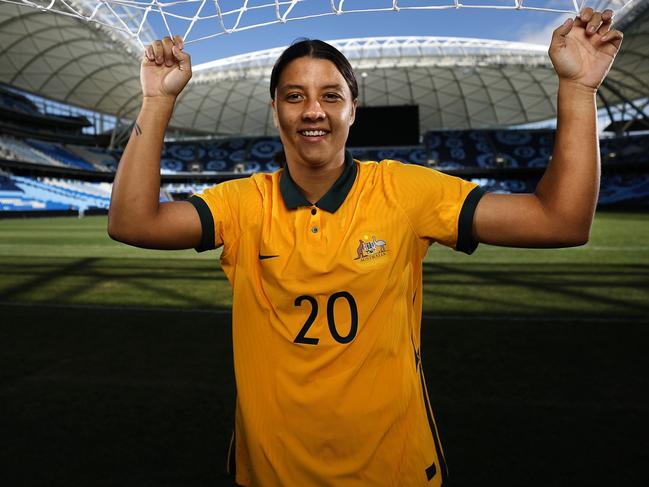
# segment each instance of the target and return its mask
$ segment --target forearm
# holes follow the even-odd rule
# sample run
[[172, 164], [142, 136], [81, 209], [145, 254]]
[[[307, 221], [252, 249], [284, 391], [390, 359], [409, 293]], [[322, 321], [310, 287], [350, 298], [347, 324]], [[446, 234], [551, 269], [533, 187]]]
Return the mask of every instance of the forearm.
[[517, 195], [487, 194], [480, 200], [474, 218], [474, 238], [479, 241], [499, 245], [527, 247], [560, 247], [581, 245], [588, 241], [598, 196], [600, 173], [599, 152], [596, 122], [596, 91], [609, 70], [622, 42], [622, 33], [611, 28], [613, 10], [597, 12], [585, 7], [576, 18], [567, 20], [553, 32], [549, 54], [559, 79], [557, 134], [552, 160], [533, 194]]
[[115, 238], [128, 234], [154, 221], [159, 208], [160, 180], [160, 158], [166, 129], [172, 113], [174, 98], [151, 98], [145, 97], [142, 108], [137, 118], [127, 146], [120, 161], [113, 185], [109, 214], [109, 234]]
[[593, 218], [598, 196], [600, 173], [600, 161], [597, 128], [595, 91], [575, 84], [560, 82], [558, 97], [558, 113], [556, 141], [551, 161], [535, 192], [546, 214], [557, 226], [556, 231], [574, 235], [577, 240], [587, 240]]

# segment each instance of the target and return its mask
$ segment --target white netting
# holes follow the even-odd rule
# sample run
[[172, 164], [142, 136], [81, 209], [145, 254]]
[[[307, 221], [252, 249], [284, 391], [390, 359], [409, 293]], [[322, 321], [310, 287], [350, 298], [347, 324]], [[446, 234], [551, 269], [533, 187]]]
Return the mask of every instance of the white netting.
[[126, 36], [135, 39], [142, 44], [155, 38], [154, 30], [168, 34], [181, 34], [187, 44], [214, 37], [269, 25], [312, 18], [350, 13], [418, 10], [479, 9], [523, 10], [574, 14], [587, 5], [599, 10], [610, 8], [620, 15], [634, 4], [644, 0], [421, 0], [182, 0], [165, 2], [157, 0], [0, 0], [0, 2], [16, 4], [74, 17], [101, 24], [121, 32]]

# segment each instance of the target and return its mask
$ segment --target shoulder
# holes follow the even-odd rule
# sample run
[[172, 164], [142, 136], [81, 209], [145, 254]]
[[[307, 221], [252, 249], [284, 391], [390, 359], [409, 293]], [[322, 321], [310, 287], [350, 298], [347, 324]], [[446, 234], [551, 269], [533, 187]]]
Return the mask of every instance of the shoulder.
[[254, 198], [256, 196], [263, 196], [266, 190], [270, 189], [279, 181], [279, 172], [273, 173], [256, 173], [250, 176], [246, 177], [228, 180], [220, 183], [212, 187], [212, 189], [218, 189], [226, 195], [231, 196]]
[[203, 192], [197, 195], [207, 203], [213, 213], [218, 213], [225, 210], [230, 213], [233, 217], [253, 214], [263, 206], [264, 199], [272, 193], [273, 180], [278, 178], [276, 174], [259, 173], [246, 177], [233, 179], [221, 182], [204, 190]]
[[430, 168], [411, 163], [406, 163], [395, 160], [385, 159], [380, 161], [357, 161], [359, 165], [359, 171], [362, 175], [373, 176], [378, 176], [385, 179], [402, 180], [407, 180], [411, 179], [416, 180], [420, 178], [445, 177], [446, 175]]
[[360, 174], [396, 174], [403, 170], [406, 167], [412, 165], [394, 160], [385, 159], [380, 161], [366, 161], [354, 160], [358, 165]]

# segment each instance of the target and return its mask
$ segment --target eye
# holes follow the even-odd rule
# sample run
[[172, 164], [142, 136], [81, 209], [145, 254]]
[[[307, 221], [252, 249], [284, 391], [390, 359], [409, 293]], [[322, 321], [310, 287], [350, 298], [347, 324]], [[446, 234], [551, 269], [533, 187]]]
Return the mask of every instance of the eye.
[[324, 99], [327, 101], [337, 101], [342, 99], [342, 97], [340, 94], [333, 92], [329, 92], [331, 93], [327, 93], [324, 95]]
[[301, 93], [297, 93], [293, 92], [295, 93], [288, 93], [286, 96], [286, 100], [290, 102], [296, 102], [301, 100], [303, 98], [302, 97]]

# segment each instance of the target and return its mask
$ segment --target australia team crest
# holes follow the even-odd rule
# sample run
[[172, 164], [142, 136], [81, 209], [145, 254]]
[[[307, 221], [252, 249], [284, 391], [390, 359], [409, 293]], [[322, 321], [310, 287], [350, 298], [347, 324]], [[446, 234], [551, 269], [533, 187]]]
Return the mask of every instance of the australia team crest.
[[385, 256], [388, 250], [386, 241], [378, 238], [374, 235], [370, 236], [366, 235], [363, 238], [359, 239], [357, 248], [356, 249], [356, 257], [353, 259], [363, 261], [376, 259]]

